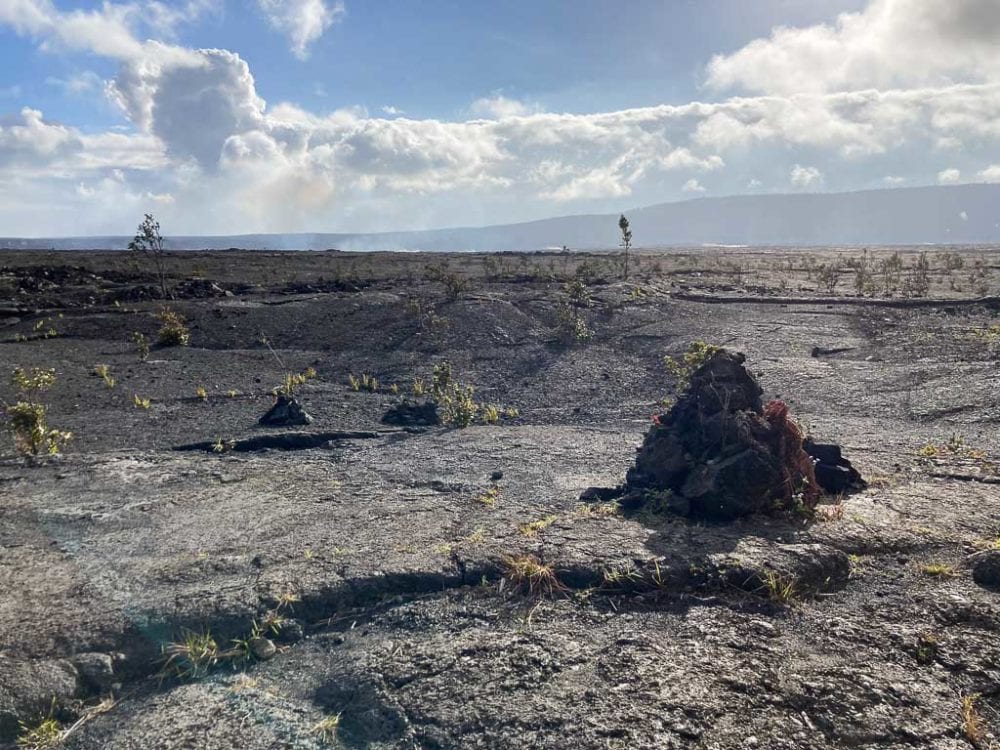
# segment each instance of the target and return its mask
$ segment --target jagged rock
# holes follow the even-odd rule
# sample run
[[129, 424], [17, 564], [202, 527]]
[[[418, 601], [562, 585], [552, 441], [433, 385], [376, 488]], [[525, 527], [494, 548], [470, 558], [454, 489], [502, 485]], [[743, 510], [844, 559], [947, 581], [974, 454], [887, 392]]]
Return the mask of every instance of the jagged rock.
[[867, 486], [860, 474], [842, 454], [840, 445], [816, 443], [808, 438], [803, 441], [803, 450], [815, 460], [815, 474], [817, 482], [824, 491], [835, 494], [840, 494], [853, 489], [861, 489]]
[[1000, 550], [988, 550], [976, 555], [973, 562], [972, 570], [973, 580], [981, 586], [994, 589], [1000, 589]]
[[814, 502], [818, 494], [810, 458], [803, 452], [801, 434], [788, 417], [786, 405], [777, 401], [762, 406], [762, 388], [744, 367], [745, 355], [721, 350], [713, 355], [692, 374], [690, 385], [668, 414], [657, 417], [626, 477], [629, 498], [638, 498], [644, 494], [670, 492], [665, 506], [676, 513], [715, 520], [729, 520], [757, 512], [792, 507], [798, 494], [807, 503]]
[[437, 410], [437, 404], [432, 401], [421, 403], [405, 398], [403, 401], [391, 407], [382, 418], [381, 423], [398, 426], [430, 426], [440, 424], [441, 420]]
[[277, 398], [274, 404], [258, 421], [261, 426], [279, 426], [308, 425], [314, 420], [304, 409], [300, 403], [292, 396], [281, 394]]

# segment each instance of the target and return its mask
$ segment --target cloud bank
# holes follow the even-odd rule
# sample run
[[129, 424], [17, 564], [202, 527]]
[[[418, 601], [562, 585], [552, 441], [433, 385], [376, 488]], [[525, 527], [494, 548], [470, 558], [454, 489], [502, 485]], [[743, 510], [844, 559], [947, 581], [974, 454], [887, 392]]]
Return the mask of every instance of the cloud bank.
[[[706, 68], [706, 101], [585, 114], [556, 113], [494, 93], [469, 102], [469, 120], [411, 119], [393, 109], [389, 117], [374, 117], [358, 109], [316, 113], [288, 103], [263, 101], [249, 65], [237, 52], [221, 49], [192, 49], [140, 34], [153, 32], [144, 5], [107, 3], [96, 11], [60, 11], [47, 0], [0, 0], [0, 22], [46, 49], [85, 52], [118, 61], [118, 73], [103, 87], [132, 129], [89, 136], [27, 107], [0, 120], [0, 166], [7, 178], [0, 186], [0, 234], [127, 232], [144, 209], [155, 209], [164, 226], [177, 233], [261, 231], [366, 231], [499, 222], [581, 211], [622, 209], [662, 200], [747, 191], [804, 191], [960, 181], [964, 175], [990, 181], [1000, 177], [1000, 68], [989, 44], [1000, 32], [1000, 5], [991, 0], [875, 0], [861, 13], [841, 15], [834, 24], [776, 31], [726, 56], [713, 57]], [[304, 56], [326, 28], [345, 14], [341, 4], [258, 0], [270, 23], [288, 36], [294, 54]], [[169, 29], [211, 10], [211, 4], [192, 2], [170, 17], [164, 10], [153, 25]]]

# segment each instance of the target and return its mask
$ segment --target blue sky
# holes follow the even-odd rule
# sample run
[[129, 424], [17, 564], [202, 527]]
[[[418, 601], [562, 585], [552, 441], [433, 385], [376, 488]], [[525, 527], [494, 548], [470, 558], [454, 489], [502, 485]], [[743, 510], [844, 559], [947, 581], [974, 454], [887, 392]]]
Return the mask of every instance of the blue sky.
[[145, 210], [153, 210], [178, 232], [295, 231], [359, 231], [515, 221], [576, 212], [607, 211], [708, 195], [850, 189], [1000, 179], [1000, 68], [994, 48], [1000, 35], [1000, 5], [993, 0], [571, 0], [493, 2], [388, 0], [113, 0], [72, 4], [53, 0], [0, 0], [0, 235], [127, 233]]

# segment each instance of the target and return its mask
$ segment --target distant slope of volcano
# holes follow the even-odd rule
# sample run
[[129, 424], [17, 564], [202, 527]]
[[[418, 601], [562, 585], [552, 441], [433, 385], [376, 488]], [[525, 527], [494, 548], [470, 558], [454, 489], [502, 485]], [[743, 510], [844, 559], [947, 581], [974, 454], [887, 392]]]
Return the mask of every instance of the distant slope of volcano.
[[[711, 197], [628, 210], [637, 246], [724, 244], [767, 245], [952, 244], [1000, 243], [1000, 184], [971, 184], [829, 193]], [[518, 224], [367, 234], [267, 234], [169, 237], [169, 247], [189, 249], [241, 247], [248, 249], [438, 250], [532, 250], [566, 245], [573, 249], [611, 248], [617, 246], [617, 214], [563, 216]], [[0, 248], [48, 249], [117, 249], [126, 247], [129, 237], [0, 238]]]

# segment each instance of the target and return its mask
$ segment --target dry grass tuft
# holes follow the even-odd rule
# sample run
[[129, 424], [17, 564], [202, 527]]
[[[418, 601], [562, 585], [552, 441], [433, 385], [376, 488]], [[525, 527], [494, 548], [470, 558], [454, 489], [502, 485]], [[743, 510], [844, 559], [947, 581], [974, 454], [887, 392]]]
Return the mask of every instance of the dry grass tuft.
[[506, 556], [502, 558], [501, 565], [503, 569], [502, 584], [509, 584], [513, 589], [529, 596], [551, 596], [558, 592], [566, 591], [566, 586], [559, 581], [551, 566], [544, 564], [531, 554], [520, 556]]

